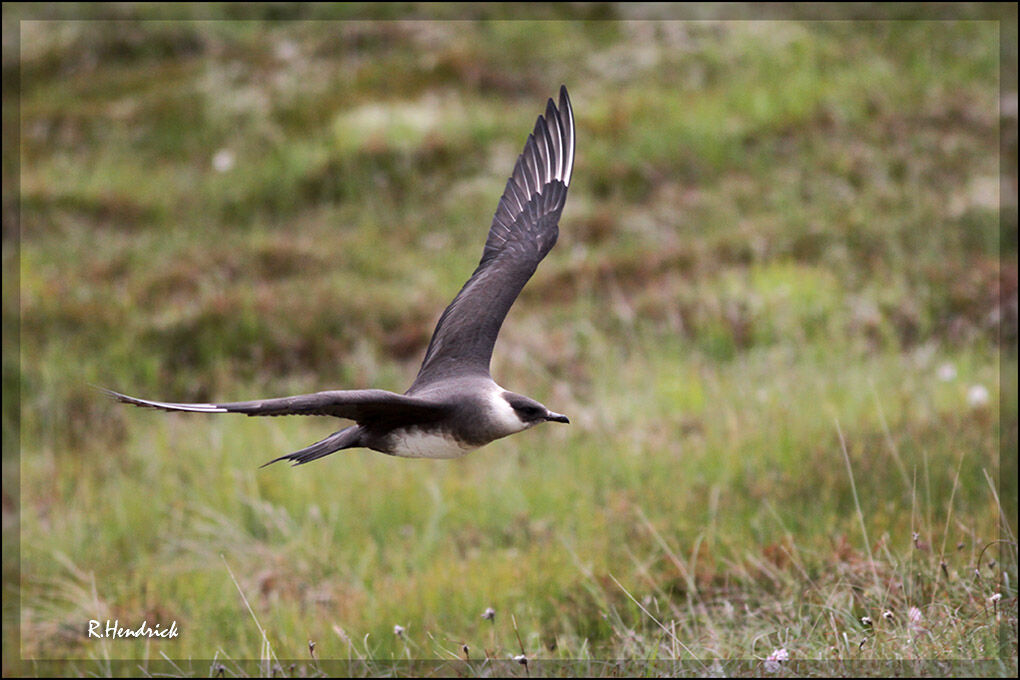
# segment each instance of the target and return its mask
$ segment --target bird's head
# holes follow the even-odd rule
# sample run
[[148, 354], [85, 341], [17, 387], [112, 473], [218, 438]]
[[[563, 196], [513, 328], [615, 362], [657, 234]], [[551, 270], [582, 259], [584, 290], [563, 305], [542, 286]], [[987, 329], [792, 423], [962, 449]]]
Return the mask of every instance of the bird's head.
[[520, 421], [524, 430], [540, 423], [548, 421], [566, 423], [570, 422], [567, 416], [551, 411], [541, 403], [525, 396], [510, 392], [505, 392], [502, 396], [512, 409], [514, 414]]

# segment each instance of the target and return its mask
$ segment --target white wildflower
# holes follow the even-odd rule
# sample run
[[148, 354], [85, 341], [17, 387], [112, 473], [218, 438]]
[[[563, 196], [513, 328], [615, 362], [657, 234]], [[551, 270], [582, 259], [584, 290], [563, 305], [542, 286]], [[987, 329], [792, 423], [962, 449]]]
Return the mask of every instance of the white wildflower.
[[216, 152], [212, 159], [212, 167], [218, 172], [223, 173], [232, 169], [235, 164], [235, 154], [229, 149], [223, 148]]
[[296, 44], [289, 40], [284, 40], [275, 45], [274, 53], [277, 58], [284, 61], [291, 61], [299, 55], [299, 50]]
[[947, 362], [940, 365], [937, 370], [937, 376], [940, 381], [945, 382], [950, 382], [957, 377], [957, 371], [955, 367], [952, 363]]
[[988, 405], [990, 398], [989, 390], [983, 385], [977, 384], [972, 386], [968, 389], [966, 398], [969, 406], [974, 409], [981, 408]]

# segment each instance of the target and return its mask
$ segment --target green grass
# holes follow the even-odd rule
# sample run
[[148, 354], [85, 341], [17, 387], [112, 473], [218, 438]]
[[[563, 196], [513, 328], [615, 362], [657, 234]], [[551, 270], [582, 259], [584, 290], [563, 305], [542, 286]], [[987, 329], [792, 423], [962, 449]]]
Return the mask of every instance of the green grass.
[[[20, 405], [4, 400], [4, 527], [20, 526], [20, 564], [4, 551], [5, 594], [20, 594], [20, 609], [4, 604], [4, 672], [48, 673], [45, 661], [84, 660], [73, 672], [116, 672], [110, 660], [214, 659], [241, 675], [264, 671], [242, 660], [280, 661], [284, 674], [315, 673], [331, 660], [353, 660], [356, 673], [419, 672], [440, 660], [465, 673], [545, 671], [556, 674], [763, 672], [768, 655], [785, 648], [796, 674], [886, 672], [862, 661], [985, 661], [981, 674], [1016, 674], [1016, 238], [1016, 207], [998, 210], [999, 169], [1015, 179], [1015, 143], [999, 158], [999, 28], [994, 22], [562, 22], [62, 22], [22, 24], [21, 240], [4, 239], [4, 268], [21, 276], [19, 305], [4, 300], [4, 328], [20, 321], [20, 357], [4, 345], [4, 385], [20, 385]], [[369, 386], [401, 391], [412, 381], [436, 317], [476, 264], [496, 198], [535, 117], [562, 81], [570, 88], [578, 124], [578, 156], [559, 241], [509, 315], [492, 363], [496, 380], [571, 416], [572, 425], [539, 427], [454, 461], [403, 460], [357, 449], [299, 469], [257, 466], [333, 431], [323, 419], [208, 418], [129, 409], [104, 399], [90, 384], [173, 401], [220, 400]], [[88, 640], [87, 620], [110, 618], [129, 625], [176, 622], [182, 635], [173, 641]], [[223, 172], [212, 161], [222, 149], [233, 159]], [[20, 422], [19, 458], [7, 425]], [[203, 661], [174, 671], [217, 672]], [[528, 669], [506, 659], [524, 653]]]

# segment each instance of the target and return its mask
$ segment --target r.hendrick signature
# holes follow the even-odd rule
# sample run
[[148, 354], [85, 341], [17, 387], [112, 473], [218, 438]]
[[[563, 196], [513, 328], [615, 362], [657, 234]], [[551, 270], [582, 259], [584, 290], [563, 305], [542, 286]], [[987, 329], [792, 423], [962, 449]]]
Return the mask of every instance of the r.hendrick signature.
[[169, 628], [161, 628], [159, 623], [149, 627], [147, 621], [143, 621], [141, 625], [134, 629], [119, 627], [119, 620], [107, 621], [104, 629], [100, 620], [89, 620], [88, 636], [99, 638], [151, 638], [155, 637], [172, 639], [179, 636], [176, 621], [172, 622]]

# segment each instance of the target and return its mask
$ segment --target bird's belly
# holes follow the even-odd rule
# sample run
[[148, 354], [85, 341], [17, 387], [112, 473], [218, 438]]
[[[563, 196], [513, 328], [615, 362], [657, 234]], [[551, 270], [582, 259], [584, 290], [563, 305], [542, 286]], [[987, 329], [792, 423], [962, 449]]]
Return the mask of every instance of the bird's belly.
[[413, 458], [456, 458], [464, 455], [476, 447], [463, 444], [455, 438], [444, 433], [432, 432], [411, 429], [392, 433], [390, 439], [388, 448], [391, 455]]

